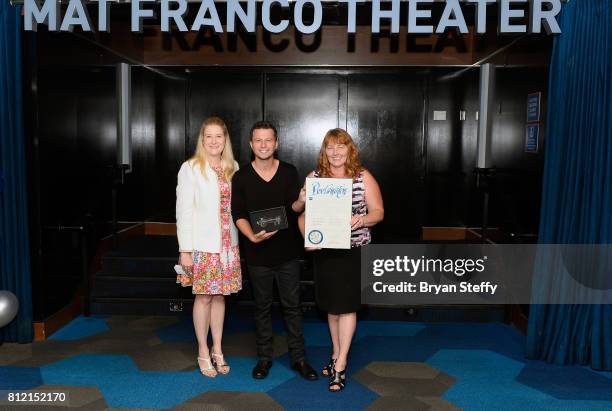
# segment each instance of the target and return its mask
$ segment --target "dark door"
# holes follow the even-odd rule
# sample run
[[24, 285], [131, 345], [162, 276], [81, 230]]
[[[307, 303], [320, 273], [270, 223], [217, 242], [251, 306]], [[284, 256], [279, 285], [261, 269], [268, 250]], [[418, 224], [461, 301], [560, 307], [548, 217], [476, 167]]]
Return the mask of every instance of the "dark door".
[[425, 102], [423, 78], [415, 74], [367, 74], [351, 75], [348, 80], [347, 131], [355, 138], [360, 151], [363, 165], [370, 170], [379, 183], [383, 196], [385, 207], [385, 220], [376, 228], [374, 240], [379, 243], [403, 242], [419, 239], [423, 218], [423, 205], [422, 184], [425, 173], [424, 160], [424, 112]]
[[202, 119], [210, 115], [218, 115], [227, 122], [237, 159], [243, 163], [250, 160], [249, 137], [248, 133], [252, 122], [265, 118], [276, 125], [279, 138], [279, 158], [297, 166], [301, 178], [316, 167], [317, 157], [323, 137], [328, 130], [337, 127], [345, 128], [354, 138], [360, 150], [363, 164], [372, 172], [380, 184], [385, 202], [385, 220], [375, 231], [375, 242], [402, 242], [420, 238], [420, 231], [423, 221], [423, 205], [422, 184], [424, 173], [424, 77], [415, 73], [379, 74], [360, 74], [301, 72], [271, 72], [229, 73], [206, 71], [191, 73], [187, 97], [188, 129], [187, 154], [192, 154]]
[[294, 164], [297, 168], [302, 178], [316, 166], [318, 152], [325, 133], [330, 129], [338, 127], [339, 98], [338, 94], [339, 84], [344, 81], [340, 76], [320, 74], [303, 74], [267, 74], [265, 88], [265, 118], [276, 125], [279, 136], [279, 158]]
[[248, 145], [248, 136], [251, 125], [262, 117], [261, 74], [254, 72], [224, 72], [205, 70], [191, 73], [187, 98], [188, 118], [187, 157], [191, 156], [195, 149], [200, 128], [203, 121], [210, 116], [218, 116], [227, 124], [236, 161], [243, 163], [249, 161], [250, 149]]

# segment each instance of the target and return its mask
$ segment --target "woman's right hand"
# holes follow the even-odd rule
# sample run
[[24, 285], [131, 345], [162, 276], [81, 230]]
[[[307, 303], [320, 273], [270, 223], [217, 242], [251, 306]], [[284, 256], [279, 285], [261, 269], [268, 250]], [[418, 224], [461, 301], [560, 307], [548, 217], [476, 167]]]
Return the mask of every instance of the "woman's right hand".
[[194, 265], [192, 254], [191, 252], [181, 252], [180, 255], [180, 265], [184, 267], [190, 267]]

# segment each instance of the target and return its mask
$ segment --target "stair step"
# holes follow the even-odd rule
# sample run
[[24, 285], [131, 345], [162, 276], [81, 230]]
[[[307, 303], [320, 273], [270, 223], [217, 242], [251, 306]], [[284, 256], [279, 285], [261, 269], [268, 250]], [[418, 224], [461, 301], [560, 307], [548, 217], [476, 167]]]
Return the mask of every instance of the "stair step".
[[[369, 307], [363, 308], [358, 314], [360, 320], [375, 320], [417, 322], [429, 322], [433, 323], [462, 321], [467, 322], [504, 322], [505, 306], [452, 306], [394, 307]], [[172, 299], [156, 298], [96, 298], [91, 300], [91, 313], [98, 315], [119, 315], [123, 314], [138, 315], [191, 315], [193, 304], [193, 298]], [[229, 299], [226, 308], [226, 318], [230, 318], [235, 313], [252, 315], [254, 303], [253, 301], [236, 301]], [[325, 312], [319, 312], [314, 303], [302, 302], [301, 307], [305, 317], [314, 317], [324, 321], [326, 317]], [[275, 302], [272, 309], [279, 315], [282, 311], [280, 305]]]
[[[176, 283], [175, 277], [168, 278], [152, 277], [108, 276], [95, 277], [92, 295], [93, 298], [103, 297], [122, 298], [186, 298], [192, 295], [191, 287], [183, 287]], [[314, 285], [313, 281], [300, 281], [301, 300], [305, 302], [314, 302]], [[239, 300], [253, 300], [251, 284], [246, 279], [243, 283], [243, 289], [231, 297]], [[274, 302], [279, 300], [276, 288], [274, 290]]]
[[[189, 299], [185, 298], [179, 299], [151, 298], [103, 298], [99, 297], [91, 299], [91, 313], [97, 315], [119, 315], [123, 314], [138, 315], [180, 315], [191, 314], [193, 303], [193, 298]], [[251, 313], [255, 302], [250, 300], [240, 301], [235, 301], [231, 300], [226, 307], [226, 311], [237, 309]], [[302, 302], [301, 306], [303, 311], [313, 311], [317, 308], [314, 303]], [[280, 309], [280, 304], [274, 301], [272, 306], [276, 309]]]
[[[175, 236], [139, 236], [122, 242], [102, 257], [100, 271], [94, 276], [91, 289], [92, 312], [104, 314], [147, 313], [169, 313], [169, 303], [177, 301], [190, 305], [194, 297], [190, 287], [182, 287], [176, 283], [176, 275], [174, 268], [178, 261], [177, 241]], [[301, 260], [301, 299], [304, 304], [314, 305], [314, 287], [311, 258], [308, 254], [303, 262]], [[227, 300], [239, 304], [252, 304], [253, 296], [246, 263], [242, 260], [243, 274], [243, 288], [241, 292], [231, 295]], [[273, 300], [276, 304], [279, 300], [275, 286]]]
[[175, 236], [168, 236], [152, 235], [150, 236], [140, 236], [131, 238], [120, 243], [106, 254], [107, 257], [152, 257], [150, 256], [178, 258], [178, 243]]
[[[177, 264], [177, 257], [142, 257], [112, 256], [102, 258], [102, 268], [95, 276], [110, 276], [128, 274], [134, 276], [165, 277], [171, 277], [175, 276], [174, 266]], [[301, 261], [301, 279], [311, 281], [313, 278], [312, 268], [309, 260]], [[248, 277], [248, 267], [243, 260], [242, 265], [245, 277]]]
[[102, 259], [102, 269], [97, 275], [103, 276], [106, 275], [112, 275], [118, 273], [128, 273], [132, 275], [155, 275], [166, 273], [169, 275], [175, 275], [174, 267], [177, 263], [177, 257], [172, 258], [166, 257], [129, 257], [123, 256], [121, 257], [106, 257]]

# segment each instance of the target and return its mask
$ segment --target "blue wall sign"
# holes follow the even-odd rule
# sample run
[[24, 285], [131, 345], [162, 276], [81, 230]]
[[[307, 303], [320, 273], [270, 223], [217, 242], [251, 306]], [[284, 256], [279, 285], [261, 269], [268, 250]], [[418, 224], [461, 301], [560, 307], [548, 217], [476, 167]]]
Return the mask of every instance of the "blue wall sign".
[[534, 93], [528, 94], [527, 103], [527, 123], [536, 122], [540, 120], [540, 114], [541, 92]]
[[526, 126], [526, 129], [525, 152], [536, 153], [538, 152], [539, 144], [539, 134], [540, 124], [530, 124]]

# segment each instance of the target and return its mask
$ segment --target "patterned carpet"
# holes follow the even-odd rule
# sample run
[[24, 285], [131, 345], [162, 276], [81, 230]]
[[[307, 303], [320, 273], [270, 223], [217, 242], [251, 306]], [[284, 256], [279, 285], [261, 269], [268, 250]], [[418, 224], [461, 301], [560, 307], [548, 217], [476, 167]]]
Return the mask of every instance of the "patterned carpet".
[[[10, 391], [67, 392], [66, 402], [46, 402], [40, 407], [97, 410], [110, 409], [247, 410], [331, 410], [455, 410], [612, 410], [612, 373], [597, 372], [585, 367], [571, 366], [562, 367], [523, 359], [524, 338], [510, 326], [497, 323], [424, 324], [401, 322], [360, 321], [349, 360], [347, 388], [341, 393], [328, 393], [323, 377], [315, 382], [305, 381], [290, 369], [282, 321], [275, 319], [275, 362], [267, 379], [254, 381], [249, 375], [255, 363], [255, 340], [252, 319], [227, 316], [223, 350], [232, 367], [231, 374], [210, 379], [202, 377], [195, 366], [196, 348], [191, 317], [146, 317], [113, 316], [105, 317], [77, 318], [45, 342], [23, 345], [6, 343], [0, 347], [0, 409], [34, 409], [36, 404], [8, 402], [7, 396]], [[330, 353], [326, 324], [317, 320], [306, 320], [305, 325], [308, 359], [318, 369], [326, 362]]]

